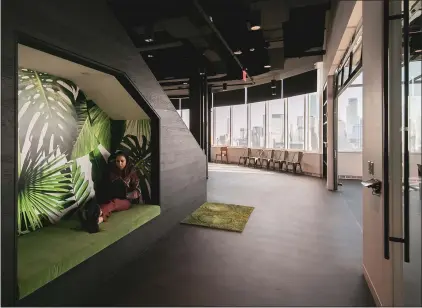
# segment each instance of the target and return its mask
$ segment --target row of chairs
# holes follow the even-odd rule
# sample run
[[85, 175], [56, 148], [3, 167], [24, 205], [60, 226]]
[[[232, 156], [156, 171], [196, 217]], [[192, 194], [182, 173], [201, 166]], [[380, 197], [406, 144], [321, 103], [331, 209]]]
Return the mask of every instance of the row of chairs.
[[[301, 164], [303, 157], [303, 152], [291, 152], [283, 150], [271, 150], [269, 157], [267, 152], [261, 149], [253, 150], [251, 148], [247, 148], [241, 156], [240, 156], [238, 165], [242, 165], [257, 168], [257, 167], [276, 170], [278, 165], [278, 170], [283, 171], [283, 166], [285, 171], [289, 171], [289, 166], [291, 166], [294, 173], [297, 173], [297, 169], [299, 168], [301, 174], [303, 172]], [[229, 163], [228, 156], [228, 147], [220, 147], [220, 153], [216, 153], [215, 163], [219, 161]]]
[[294, 173], [297, 173], [297, 170], [299, 167], [300, 173], [303, 173], [302, 167], [301, 165], [303, 157], [303, 152], [291, 152], [284, 150], [271, 150], [269, 157], [267, 152], [263, 150], [257, 150], [256, 155], [253, 156], [252, 149], [248, 148], [244, 154], [239, 158], [239, 165], [243, 164], [244, 165], [255, 167], [266, 168], [267, 170], [272, 169], [276, 170], [278, 165], [278, 170], [283, 171], [283, 165], [284, 167], [284, 171], [289, 171], [289, 166], [291, 166]]

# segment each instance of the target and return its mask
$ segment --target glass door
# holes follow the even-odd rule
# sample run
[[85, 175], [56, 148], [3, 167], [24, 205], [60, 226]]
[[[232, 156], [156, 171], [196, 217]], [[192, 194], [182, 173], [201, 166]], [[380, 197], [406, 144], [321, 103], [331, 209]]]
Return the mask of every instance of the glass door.
[[403, 21], [402, 26], [403, 45], [402, 70], [402, 119], [403, 123], [402, 138], [402, 152], [403, 162], [402, 166], [403, 184], [403, 231], [405, 242], [403, 254], [403, 298], [405, 306], [422, 306], [421, 293], [422, 286], [421, 251], [421, 152], [421, 136], [422, 132], [421, 123], [421, 109], [422, 99], [421, 94], [422, 46], [422, 36], [421, 1], [414, 1], [404, 0], [402, 4]]
[[[421, 252], [421, 196], [421, 168], [422, 142], [421, 111], [422, 99], [421, 95], [422, 41], [421, 1], [413, 1], [407, 0], [397, 1], [391, 0], [388, 2], [389, 8], [389, 23], [388, 27], [389, 37], [389, 65], [388, 69], [389, 79], [389, 140], [390, 146], [389, 150], [390, 196], [391, 225], [388, 235], [391, 249], [390, 253], [393, 263], [394, 306], [418, 307], [422, 305], [421, 293], [422, 285]], [[401, 100], [400, 105], [394, 103]], [[401, 147], [391, 146], [400, 144]]]

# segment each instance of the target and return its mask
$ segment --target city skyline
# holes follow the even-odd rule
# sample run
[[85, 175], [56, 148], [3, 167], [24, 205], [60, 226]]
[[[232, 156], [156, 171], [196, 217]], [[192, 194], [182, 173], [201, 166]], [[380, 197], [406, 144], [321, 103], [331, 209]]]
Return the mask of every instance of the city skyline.
[[[304, 95], [289, 99], [289, 104], [288, 108], [290, 116], [288, 118], [289, 123], [285, 124], [286, 118], [284, 114], [284, 99], [269, 101], [268, 125], [266, 122], [265, 107], [265, 102], [251, 104], [251, 113], [249, 138], [250, 146], [260, 148], [265, 146], [272, 148], [284, 148], [287, 140], [289, 148], [298, 149], [305, 149], [305, 138]], [[230, 106], [216, 108], [215, 123], [215, 137], [217, 145], [248, 146], [247, 117], [247, 110], [246, 105], [237, 105], [232, 107], [232, 123], [230, 123]], [[308, 148], [311, 150], [317, 150], [319, 146], [319, 128], [318, 124], [319, 108], [318, 99], [316, 94], [311, 94], [308, 103]], [[265, 127], [267, 125], [268, 135], [265, 137]], [[230, 140], [230, 125], [232, 130], [232, 140]], [[288, 127], [288, 135], [285, 136], [285, 131]]]

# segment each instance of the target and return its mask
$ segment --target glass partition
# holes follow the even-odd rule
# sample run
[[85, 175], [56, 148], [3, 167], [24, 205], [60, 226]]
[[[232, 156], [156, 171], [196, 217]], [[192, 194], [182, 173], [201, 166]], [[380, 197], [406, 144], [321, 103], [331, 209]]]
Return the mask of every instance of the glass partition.
[[240, 146], [247, 147], [248, 143], [247, 142], [248, 138], [247, 137], [247, 105], [236, 105], [232, 107], [232, 136], [231, 141], [232, 139], [231, 146]]
[[305, 132], [304, 125], [305, 103], [305, 95], [301, 95], [293, 97], [287, 99], [288, 109], [288, 148], [291, 149], [303, 150], [305, 144], [304, 140]]
[[320, 117], [320, 106], [317, 93], [308, 95], [307, 111], [308, 109], [307, 118], [307, 150], [315, 152], [319, 150], [319, 139]]
[[285, 148], [285, 108], [283, 99], [279, 99], [277, 100], [273, 100], [268, 103], [269, 122], [268, 129], [268, 144], [267, 142], [269, 148]]
[[338, 107], [338, 152], [358, 152], [362, 151], [362, 130], [363, 126], [362, 117], [362, 100], [363, 90], [361, 81], [362, 79], [362, 72], [360, 72], [356, 79], [352, 83], [352, 84], [345, 89], [337, 99]]
[[265, 107], [266, 102], [260, 102], [256, 103], [250, 104], [251, 123], [250, 130], [250, 144], [252, 148], [261, 148], [265, 147], [265, 139], [266, 109], [266, 105]]
[[214, 144], [220, 146], [230, 146], [230, 128], [231, 106], [225, 106], [223, 107], [218, 107], [214, 108], [214, 120], [215, 140]]
[[320, 101], [318, 92], [284, 99], [279, 99], [248, 104], [212, 108], [211, 132], [213, 145], [218, 146], [228, 146], [279, 149], [292, 149], [319, 152], [321, 111]]

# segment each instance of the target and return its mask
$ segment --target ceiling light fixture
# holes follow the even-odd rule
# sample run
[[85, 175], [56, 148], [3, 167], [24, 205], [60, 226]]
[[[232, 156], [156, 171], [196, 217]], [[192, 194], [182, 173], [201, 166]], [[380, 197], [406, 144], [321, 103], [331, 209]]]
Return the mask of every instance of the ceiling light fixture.
[[152, 54], [148, 54], [148, 58], [153, 58], [154, 56]]
[[255, 49], [256, 48], [250, 48], [250, 50], [252, 53]]
[[241, 50], [237, 50], [233, 53], [236, 55], [241, 55], [242, 53], [242, 51]]
[[271, 65], [265, 65], [264, 68], [271, 68]]
[[152, 38], [147, 38], [146, 37], [145, 42], [150, 43], [154, 41]]
[[183, 85], [187, 85], [188, 83], [187, 82], [183, 82]]
[[256, 31], [261, 29], [261, 26], [257, 25], [253, 25], [252, 27], [251, 25], [251, 31]]

